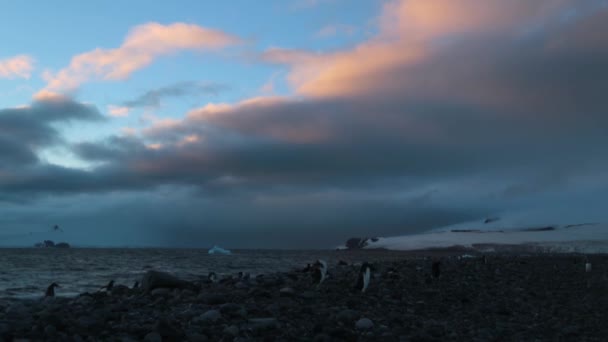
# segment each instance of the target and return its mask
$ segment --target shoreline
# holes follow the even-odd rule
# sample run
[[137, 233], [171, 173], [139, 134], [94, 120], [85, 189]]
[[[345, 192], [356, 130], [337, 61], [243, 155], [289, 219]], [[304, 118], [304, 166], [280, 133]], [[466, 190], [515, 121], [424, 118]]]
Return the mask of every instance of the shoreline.
[[[604, 254], [541, 254], [526, 256], [487, 253], [487, 265], [478, 257], [460, 257], [453, 251], [427, 253], [399, 252], [404, 258], [372, 262], [373, 274], [370, 286], [364, 294], [353, 290], [359, 266], [330, 264], [328, 279], [318, 287], [313, 284], [311, 274], [300, 270], [265, 274], [247, 279], [227, 278], [217, 283], [206, 281], [155, 288], [148, 292], [117, 285], [112, 291], [53, 298], [0, 300], [0, 338], [9, 341], [15, 339], [77, 341], [87, 340], [150, 341], [265, 340], [371, 340], [397, 341], [468, 340], [550, 340], [563, 339], [600, 340], [608, 334], [604, 319], [608, 314], [608, 256]], [[437, 280], [430, 276], [432, 260], [441, 260], [441, 275]], [[593, 264], [592, 272], [585, 272], [585, 257]]]

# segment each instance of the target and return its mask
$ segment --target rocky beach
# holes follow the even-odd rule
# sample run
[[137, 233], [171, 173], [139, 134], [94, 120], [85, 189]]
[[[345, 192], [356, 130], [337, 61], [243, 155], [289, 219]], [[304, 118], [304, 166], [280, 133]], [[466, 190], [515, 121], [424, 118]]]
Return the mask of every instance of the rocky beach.
[[[601, 341], [608, 335], [605, 319], [608, 315], [608, 255], [486, 255], [465, 255], [450, 253], [410, 253], [397, 259], [372, 261], [372, 277], [369, 287], [364, 293], [354, 289], [360, 267], [346, 262], [329, 262], [327, 279], [319, 285], [314, 284], [312, 273], [301, 269], [285, 272], [262, 274], [250, 277], [236, 275], [211, 281], [202, 276], [200, 281], [183, 281], [163, 273], [149, 272], [144, 275], [141, 288], [116, 284], [108, 291], [81, 294], [75, 297], [46, 297], [28, 300], [19, 299], [0, 300], [0, 341], [28, 340], [37, 341], [242, 341], [436, 341], [457, 340], [480, 341]], [[432, 277], [432, 263], [440, 261], [440, 277]], [[591, 270], [586, 270], [585, 263], [591, 263]]]

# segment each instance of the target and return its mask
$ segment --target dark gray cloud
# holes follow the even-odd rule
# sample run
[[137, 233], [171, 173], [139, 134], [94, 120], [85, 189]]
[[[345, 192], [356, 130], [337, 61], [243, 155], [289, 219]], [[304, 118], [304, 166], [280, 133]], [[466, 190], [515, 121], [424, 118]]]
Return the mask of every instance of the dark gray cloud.
[[102, 121], [103, 117], [94, 106], [86, 105], [66, 98], [41, 101], [36, 101], [29, 106], [14, 108], [0, 109], [0, 167], [15, 167], [34, 164], [38, 161], [37, 152], [40, 148], [48, 147], [61, 141], [62, 139], [56, 125], [76, 121]]
[[207, 95], [216, 96], [220, 93], [229, 89], [229, 87], [223, 84], [215, 83], [203, 83], [189, 81], [191, 82], [182, 82], [152, 90], [147, 91], [134, 99], [123, 102], [123, 106], [131, 108], [140, 107], [160, 107], [162, 99], [171, 98], [175, 98], [191, 96], [198, 96]]

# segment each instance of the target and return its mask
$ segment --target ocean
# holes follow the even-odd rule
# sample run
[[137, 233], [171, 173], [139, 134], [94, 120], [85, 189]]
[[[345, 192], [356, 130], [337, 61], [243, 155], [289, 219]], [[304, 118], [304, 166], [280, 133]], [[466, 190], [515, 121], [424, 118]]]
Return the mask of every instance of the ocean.
[[209, 255], [206, 249], [119, 248], [111, 249], [81, 248], [62, 249], [51, 248], [0, 248], [0, 299], [36, 298], [41, 297], [49, 284], [56, 281], [61, 287], [55, 290], [57, 296], [75, 296], [84, 292], [94, 292], [112, 280], [119, 284], [131, 286], [148, 270], [166, 271], [188, 280], [195, 280], [207, 277], [208, 273], [212, 271], [220, 275], [236, 275], [240, 271], [253, 275], [291, 270], [295, 268], [302, 268], [318, 259], [324, 259], [331, 265], [336, 265], [340, 259], [350, 263], [367, 261], [403, 258], [405, 254], [397, 252], [365, 251], [358, 252], [304, 250], [233, 250], [231, 255]]

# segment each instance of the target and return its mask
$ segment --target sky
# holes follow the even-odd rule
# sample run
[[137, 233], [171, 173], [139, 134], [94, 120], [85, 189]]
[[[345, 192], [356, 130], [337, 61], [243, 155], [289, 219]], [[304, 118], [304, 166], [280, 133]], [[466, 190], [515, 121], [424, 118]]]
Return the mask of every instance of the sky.
[[[445, 226], [497, 216], [524, 215], [549, 223], [606, 222], [608, 114], [608, 0], [360, 0], [306, 0], [201, 2], [192, 0], [115, 2], [58, 0], [54, 2], [8, 1], [0, 12], [0, 213], [0, 245], [28, 245], [48, 237], [84, 246], [139, 246], [208, 247], [216, 244], [232, 248], [328, 248], [355, 236], [392, 236], [418, 233]], [[47, 233], [55, 223], [63, 227], [64, 233]]]

